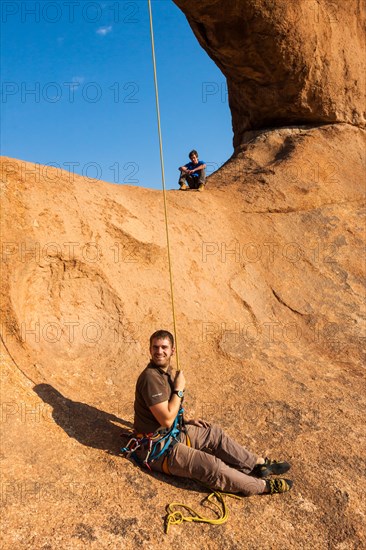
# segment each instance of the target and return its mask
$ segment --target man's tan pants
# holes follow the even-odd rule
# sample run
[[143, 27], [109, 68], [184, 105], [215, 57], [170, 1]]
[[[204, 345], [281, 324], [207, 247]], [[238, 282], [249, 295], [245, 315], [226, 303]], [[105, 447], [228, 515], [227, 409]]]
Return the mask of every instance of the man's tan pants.
[[[225, 492], [240, 493], [250, 495], [263, 493], [265, 485], [263, 480], [248, 475], [256, 464], [257, 456], [253, 454], [237, 443], [231, 438], [217, 425], [208, 425], [201, 427], [186, 424], [186, 428], [192, 447], [187, 446], [185, 433], [181, 433], [181, 441], [175, 444], [168, 458], [168, 467], [172, 475], [194, 479], [206, 485], [211, 488]], [[157, 463], [156, 469], [160, 469]]]

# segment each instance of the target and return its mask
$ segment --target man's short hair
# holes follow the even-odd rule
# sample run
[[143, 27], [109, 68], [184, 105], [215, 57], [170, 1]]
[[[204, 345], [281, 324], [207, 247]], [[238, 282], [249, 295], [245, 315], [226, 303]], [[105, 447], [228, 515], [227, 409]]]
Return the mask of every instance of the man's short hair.
[[198, 158], [198, 152], [196, 150], [192, 150], [191, 152], [190, 150], [189, 157], [190, 158], [192, 158], [193, 155], [196, 155]]
[[169, 331], [165, 330], [159, 330], [155, 332], [150, 336], [150, 347], [152, 344], [153, 340], [158, 339], [169, 339], [171, 343], [172, 347], [174, 347], [174, 338], [172, 334]]

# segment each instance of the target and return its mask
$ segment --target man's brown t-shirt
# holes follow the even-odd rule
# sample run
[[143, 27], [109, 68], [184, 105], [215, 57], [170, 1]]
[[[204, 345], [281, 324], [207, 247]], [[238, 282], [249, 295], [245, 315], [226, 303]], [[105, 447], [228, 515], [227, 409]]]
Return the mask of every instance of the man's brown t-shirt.
[[170, 400], [174, 387], [171, 366], [166, 372], [151, 361], [140, 375], [137, 381], [136, 387], [134, 409], [134, 428], [137, 433], [149, 433], [154, 432], [161, 427], [150, 410], [150, 407], [159, 403]]

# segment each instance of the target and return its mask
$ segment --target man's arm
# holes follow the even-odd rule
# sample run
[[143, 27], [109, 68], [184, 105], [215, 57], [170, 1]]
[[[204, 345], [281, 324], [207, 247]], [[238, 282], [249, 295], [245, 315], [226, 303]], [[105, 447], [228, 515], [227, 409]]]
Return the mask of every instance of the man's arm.
[[192, 170], [187, 170], [188, 172], [192, 174], [192, 173], [202, 170], [206, 168], [206, 164], [203, 164], [197, 167]]
[[177, 394], [173, 394], [170, 401], [165, 401], [150, 407], [151, 412], [162, 427], [169, 428], [173, 423], [178, 413], [180, 407], [181, 399]]
[[[171, 397], [169, 401], [164, 401], [150, 407], [151, 412], [162, 427], [169, 428], [173, 423], [177, 415], [180, 408], [181, 403], [181, 399], [178, 395], [174, 393]], [[184, 375], [182, 371], [178, 371], [175, 377], [174, 384], [174, 389], [178, 391], [184, 391], [185, 387], [185, 379]]]

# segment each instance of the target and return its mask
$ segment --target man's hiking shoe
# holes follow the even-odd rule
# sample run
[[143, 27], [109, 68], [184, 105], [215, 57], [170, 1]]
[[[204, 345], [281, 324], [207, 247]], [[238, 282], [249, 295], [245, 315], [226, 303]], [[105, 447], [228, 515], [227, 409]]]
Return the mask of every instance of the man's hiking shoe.
[[202, 182], [200, 185], [199, 183], [198, 190], [199, 191], [201, 192], [204, 191], [204, 185]]
[[289, 470], [291, 466], [288, 462], [272, 460], [270, 460], [267, 456], [264, 463], [256, 465], [251, 472], [251, 476], [252, 475], [259, 478], [263, 478], [269, 475], [281, 475], [285, 473]]
[[268, 494], [283, 493], [288, 491], [291, 490], [293, 483], [291, 480], [287, 479], [275, 478], [277, 479], [266, 480], [266, 490], [265, 494]]
[[186, 190], [188, 189], [188, 185], [184, 183], [182, 184], [180, 184], [180, 190]]

